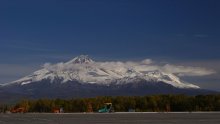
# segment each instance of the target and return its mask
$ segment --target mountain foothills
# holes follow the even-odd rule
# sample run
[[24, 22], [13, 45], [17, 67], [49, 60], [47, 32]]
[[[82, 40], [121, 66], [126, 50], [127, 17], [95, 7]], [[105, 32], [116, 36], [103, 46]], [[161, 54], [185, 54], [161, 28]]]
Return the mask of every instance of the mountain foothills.
[[10, 100], [10, 98], [14, 100], [22, 98], [75, 98], [84, 97], [107, 96], [141, 96], [151, 94], [187, 94], [191, 95], [202, 94], [214, 93], [214, 92], [202, 89], [199, 86], [181, 81], [175, 74], [167, 72], [153, 65], [151, 60], [147, 59], [140, 62], [96, 62], [94, 61], [86, 55], [81, 55], [65, 63], [61, 63], [53, 64], [48, 63], [44, 64], [43, 68], [27, 76], [15, 81], [2, 85], [0, 89], [1, 94], [0, 98]]

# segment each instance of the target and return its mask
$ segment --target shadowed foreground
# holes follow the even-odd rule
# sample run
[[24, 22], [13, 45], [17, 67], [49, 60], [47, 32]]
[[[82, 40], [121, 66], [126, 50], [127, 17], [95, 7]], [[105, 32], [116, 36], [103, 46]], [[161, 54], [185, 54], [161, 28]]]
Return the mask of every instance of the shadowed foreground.
[[85, 114], [81, 113], [83, 114], [4, 114], [0, 115], [0, 123], [3, 124], [35, 124], [74, 124], [72, 123], [81, 124], [95, 124], [99, 123], [118, 124], [148, 124], [146, 123], [153, 124], [185, 124], [193, 124], [197, 123], [202, 124], [219, 124], [220, 122], [220, 113], [123, 113], [101, 114]]

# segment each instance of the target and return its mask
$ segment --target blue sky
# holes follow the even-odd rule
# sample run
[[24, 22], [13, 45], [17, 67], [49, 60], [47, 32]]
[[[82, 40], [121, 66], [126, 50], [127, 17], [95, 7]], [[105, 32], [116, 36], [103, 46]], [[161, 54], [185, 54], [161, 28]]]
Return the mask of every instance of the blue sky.
[[87, 54], [98, 60], [135, 60], [149, 58], [158, 61], [181, 65], [200, 66], [207, 68], [214, 69], [217, 74], [203, 77], [194, 77], [186, 78], [186, 80], [192, 81], [205, 88], [220, 90], [220, 80], [220, 15], [220, 0], [39, 0], [35, 1], [25, 0], [12, 0], [8, 1], [4, 0], [0, 2], [0, 67], [2, 68], [0, 72], [0, 82], [3, 83], [14, 80], [32, 72], [37, 69], [46, 62], [53, 62], [66, 61], [80, 54]]

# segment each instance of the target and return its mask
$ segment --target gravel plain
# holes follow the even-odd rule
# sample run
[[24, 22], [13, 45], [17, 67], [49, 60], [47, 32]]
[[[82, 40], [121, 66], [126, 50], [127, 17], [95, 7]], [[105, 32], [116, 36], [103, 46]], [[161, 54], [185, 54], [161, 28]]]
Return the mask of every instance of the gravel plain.
[[53, 114], [31, 113], [19, 114], [0, 114], [0, 124], [220, 124], [220, 113], [218, 112], [211, 112], [201, 113], [197, 112], [195, 113], [109, 113], [105, 114], [95, 113], [75, 113]]

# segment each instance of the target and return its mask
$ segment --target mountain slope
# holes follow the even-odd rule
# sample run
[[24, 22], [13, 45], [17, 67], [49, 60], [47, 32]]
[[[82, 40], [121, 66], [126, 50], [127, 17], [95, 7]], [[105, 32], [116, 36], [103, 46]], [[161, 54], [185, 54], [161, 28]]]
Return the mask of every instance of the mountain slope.
[[192, 95], [201, 94], [214, 93], [214, 92], [201, 89], [197, 86], [192, 84], [183, 82], [176, 76], [174, 74], [165, 72], [153, 66], [152, 66], [150, 62], [143, 61], [138, 63], [130, 62], [96, 62], [91, 59], [87, 56], [81, 55], [65, 63], [49, 64], [50, 63], [45, 64], [43, 68], [27, 76], [13, 82], [5, 84], [1, 86], [0, 90], [9, 92], [12, 94], [16, 94], [25, 98], [63, 98], [84, 97], [88, 97], [103, 96], [107, 95], [110, 96], [133, 95], [162, 94], [188, 94]]
[[152, 70], [142, 68], [145, 67], [149, 66], [146, 64], [131, 65], [119, 62], [95, 62], [87, 56], [82, 55], [78, 57], [77, 57], [70, 61], [65, 63], [60, 63], [53, 65], [49, 64], [45, 64], [44, 68], [35, 72], [34, 73], [30, 75], [10, 83], [5, 85], [15, 84], [16, 83], [21, 85], [25, 85], [30, 83], [37, 82], [47, 79], [49, 79], [52, 84], [54, 80], [59, 79], [61, 84], [70, 81], [77, 81], [81, 83], [99, 84], [108, 85], [112, 83], [112, 82], [116, 82], [116, 84], [120, 84], [133, 83], [138, 82], [138, 80], [144, 80], [148, 82], [163, 82], [171, 85], [178, 88], [199, 88], [198, 86], [191, 84], [187, 83], [183, 83], [178, 77], [170, 73], [163, 72], [160, 70]]

